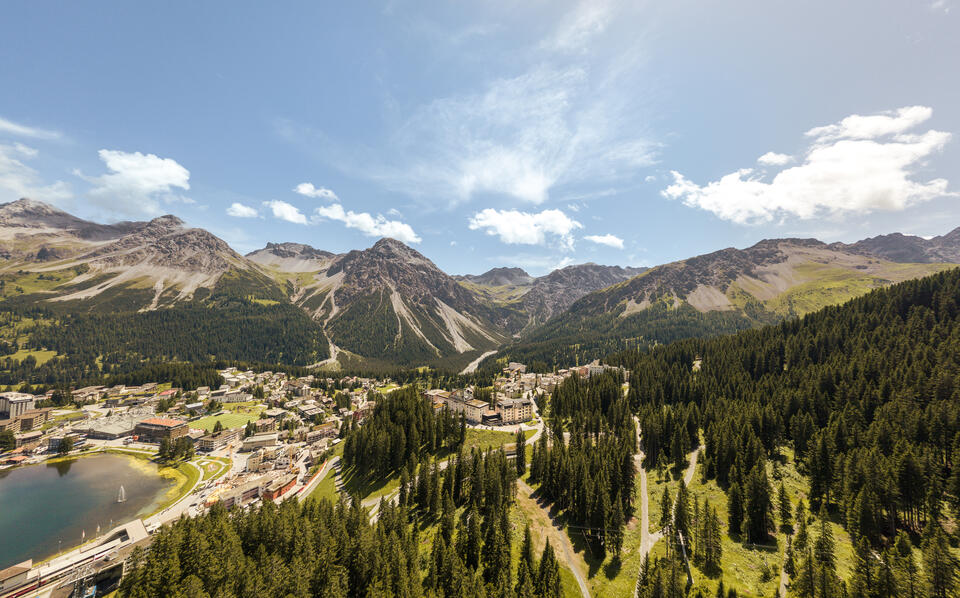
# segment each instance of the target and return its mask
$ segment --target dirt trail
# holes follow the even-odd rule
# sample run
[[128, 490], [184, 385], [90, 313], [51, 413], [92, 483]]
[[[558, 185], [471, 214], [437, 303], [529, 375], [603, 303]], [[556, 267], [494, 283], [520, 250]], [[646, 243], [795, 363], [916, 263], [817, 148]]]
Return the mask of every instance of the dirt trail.
[[582, 560], [578, 558], [574, 549], [566, 533], [557, 526], [547, 510], [531, 497], [533, 490], [524, 480], [517, 480], [518, 491], [517, 500], [527, 505], [533, 511], [539, 511], [543, 518], [537, 523], [543, 528], [555, 547], [559, 549], [559, 556], [565, 557], [568, 566], [578, 583], [583, 598], [591, 598], [581, 566]]

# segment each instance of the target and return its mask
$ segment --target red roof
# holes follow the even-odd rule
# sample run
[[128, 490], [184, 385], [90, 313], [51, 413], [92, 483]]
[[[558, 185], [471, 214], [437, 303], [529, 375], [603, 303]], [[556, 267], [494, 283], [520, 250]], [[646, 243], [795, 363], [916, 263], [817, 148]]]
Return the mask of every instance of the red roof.
[[141, 424], [142, 424], [166, 427], [177, 427], [181, 425], [185, 425], [185, 421], [166, 418], [152, 418], [142, 421]]

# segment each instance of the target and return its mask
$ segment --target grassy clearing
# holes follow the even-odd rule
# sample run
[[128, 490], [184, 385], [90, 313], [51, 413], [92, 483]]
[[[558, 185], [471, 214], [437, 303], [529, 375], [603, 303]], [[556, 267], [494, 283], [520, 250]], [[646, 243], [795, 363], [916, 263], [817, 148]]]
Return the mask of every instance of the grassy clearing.
[[338, 501], [340, 496], [336, 486], [335, 477], [335, 471], [330, 471], [324, 479], [317, 484], [308, 496], [317, 500], [327, 499], [334, 503]]
[[48, 350], [31, 350], [21, 349], [14, 353], [2, 357], [5, 358], [10, 358], [21, 362], [31, 355], [36, 359], [37, 365], [42, 365], [49, 361], [57, 355], [56, 351]]
[[505, 445], [514, 443], [515, 438], [513, 433], [479, 429], [467, 428], [463, 449], [465, 453], [475, 448], [484, 451], [491, 448], [498, 448]]

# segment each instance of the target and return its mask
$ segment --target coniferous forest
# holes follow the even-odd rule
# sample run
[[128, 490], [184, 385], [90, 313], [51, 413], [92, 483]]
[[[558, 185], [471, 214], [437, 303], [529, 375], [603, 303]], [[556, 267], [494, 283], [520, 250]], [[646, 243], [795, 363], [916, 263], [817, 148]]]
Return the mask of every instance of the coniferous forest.
[[[560, 563], [549, 540], [543, 552], [535, 550], [531, 532], [512, 519], [521, 475], [561, 519], [566, 534], [601, 563], [634, 563], [636, 567], [599, 568], [593, 575], [627, 576], [641, 597], [758, 595], [755, 586], [738, 582], [740, 566], [757, 571], [768, 586], [782, 579], [788, 595], [806, 598], [928, 596], [947, 598], [958, 595], [957, 526], [960, 508], [960, 270], [881, 290], [798, 320], [718, 338], [685, 340], [651, 350], [619, 354], [615, 361], [629, 366], [629, 379], [618, 369], [583, 380], [574, 376], [560, 384], [549, 399], [546, 432], [528, 448], [531, 462], [520, 467], [501, 450], [463, 450], [464, 421], [432, 406], [411, 386], [381, 399], [373, 414], [345, 436], [344, 462], [366, 476], [398, 476], [397, 502], [382, 502], [376, 518], [358, 508], [359, 497], [328, 503], [268, 505], [248, 513], [215, 510], [195, 520], [184, 520], [161, 533], [149, 554], [139, 555], [123, 595], [244, 596], [264, 595], [561, 596]], [[656, 545], [637, 561], [637, 476], [637, 450], [643, 450], [641, 464], [659, 490], [648, 497], [657, 509], [649, 524]], [[689, 486], [679, 474], [698, 451], [701, 458]]]

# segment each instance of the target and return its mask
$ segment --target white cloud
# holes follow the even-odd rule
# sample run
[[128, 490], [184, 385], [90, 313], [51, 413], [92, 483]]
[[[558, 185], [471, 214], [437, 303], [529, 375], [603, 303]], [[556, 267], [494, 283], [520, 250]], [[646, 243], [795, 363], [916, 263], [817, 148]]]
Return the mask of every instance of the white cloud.
[[606, 234], [604, 235], [589, 235], [584, 237], [585, 240], [598, 244], [614, 248], [621, 249], [625, 248], [623, 239], [611, 234]]
[[768, 222], [774, 219], [792, 216], [803, 219], [878, 211], [899, 211], [934, 198], [956, 194], [948, 191], [948, 181], [939, 177], [923, 182], [915, 180], [917, 170], [924, 165], [928, 157], [941, 150], [951, 137], [949, 133], [933, 130], [918, 134], [907, 134], [909, 130], [929, 118], [933, 111], [924, 107], [911, 107], [875, 116], [850, 116], [835, 124], [812, 129], [806, 134], [813, 139], [800, 164], [780, 171], [770, 180], [749, 168], [730, 173], [701, 187], [673, 170], [674, 183], [661, 192], [666, 198], [682, 200], [685, 204], [712, 212], [721, 218], [742, 224]]
[[298, 208], [286, 202], [278, 200], [265, 201], [263, 205], [270, 209], [275, 218], [296, 224], [307, 224], [307, 218]]
[[227, 208], [226, 213], [230, 216], [241, 218], [256, 218], [259, 214], [258, 210], [253, 207], [247, 206], [238, 202], [234, 202]]
[[358, 230], [367, 236], [376, 237], [389, 237], [407, 243], [418, 243], [422, 240], [414, 231], [411, 226], [403, 222], [395, 220], [388, 220], [381, 215], [374, 216], [364, 212], [360, 213], [344, 210], [341, 204], [337, 203], [316, 208], [314, 212], [316, 219], [327, 219], [342, 222], [349, 228]]
[[78, 170], [73, 173], [94, 186], [87, 194], [91, 202], [115, 214], [138, 216], [151, 216], [161, 212], [160, 202], [169, 203], [179, 202], [192, 203], [190, 199], [178, 194], [175, 189], [189, 190], [190, 172], [171, 158], [161, 158], [153, 154], [102, 149], [97, 153], [106, 166], [109, 173], [94, 177], [85, 175]]
[[522, 212], [517, 210], [499, 210], [488, 208], [475, 214], [469, 221], [469, 229], [474, 230], [485, 230], [489, 235], [498, 236], [501, 241], [508, 244], [544, 245], [548, 236], [555, 237], [564, 248], [572, 249], [573, 243], [572, 231], [583, 227], [580, 223], [570, 218], [560, 210], [550, 209], [537, 213]]
[[312, 183], [306, 182], [297, 185], [294, 189], [295, 192], [301, 195], [314, 198], [320, 198], [338, 201], [340, 200], [332, 190], [322, 187], [315, 187]]
[[0, 144], [0, 202], [14, 201], [21, 198], [30, 198], [36, 200], [62, 204], [72, 198], [72, 193], [68, 183], [57, 181], [51, 184], [46, 184], [35, 169], [25, 164], [23, 160], [35, 158], [38, 154], [37, 150], [19, 143], [11, 145]]
[[932, 115], [932, 108], [922, 106], [911, 106], [880, 114], [867, 116], [857, 115], [852, 115], [842, 119], [839, 123], [813, 128], [806, 132], [806, 136], [815, 138], [818, 142], [827, 142], [845, 138], [852, 139], [873, 139], [888, 135], [902, 133], [928, 120]]
[[56, 140], [62, 137], [60, 132], [31, 127], [12, 122], [0, 117], [0, 133], [3, 133], [23, 137], [45, 140]]
[[793, 160], [792, 156], [774, 152], [767, 152], [758, 158], [757, 162], [764, 165], [773, 166], [782, 166], [787, 164]]

